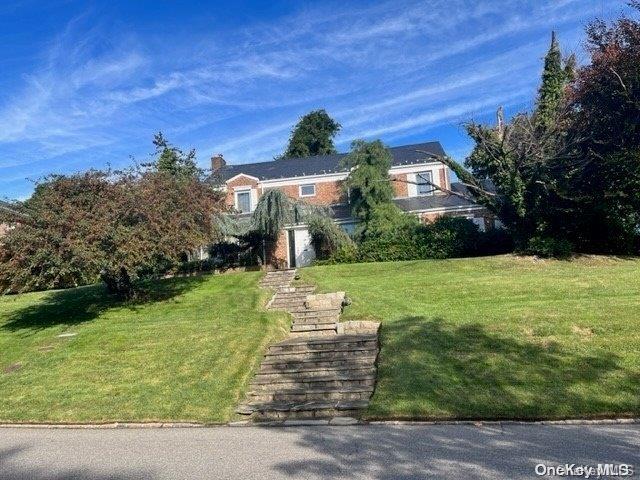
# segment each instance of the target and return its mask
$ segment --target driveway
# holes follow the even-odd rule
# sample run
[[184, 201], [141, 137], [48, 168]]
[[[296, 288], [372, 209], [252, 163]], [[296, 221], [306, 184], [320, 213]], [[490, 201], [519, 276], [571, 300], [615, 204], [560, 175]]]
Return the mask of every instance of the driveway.
[[0, 479], [7, 479], [84, 479], [107, 480], [144, 479], [355, 479], [486, 478], [495, 479], [537, 478], [534, 468], [540, 463], [552, 466], [560, 464], [635, 464], [636, 476], [640, 474], [640, 425], [562, 426], [533, 424], [477, 426], [469, 425], [411, 426], [371, 425], [344, 427], [321, 426], [276, 428], [240, 427], [162, 429], [0, 429]]

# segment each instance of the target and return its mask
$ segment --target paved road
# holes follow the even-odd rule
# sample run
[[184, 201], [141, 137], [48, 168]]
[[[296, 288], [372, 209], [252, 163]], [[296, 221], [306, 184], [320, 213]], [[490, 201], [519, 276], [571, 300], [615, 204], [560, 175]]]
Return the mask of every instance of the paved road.
[[199, 429], [133, 429], [97, 430], [0, 429], [0, 479], [54, 480], [71, 479], [118, 480], [141, 479], [347, 479], [492, 478], [537, 478], [533, 470], [538, 462], [553, 465], [568, 463], [624, 463], [636, 465], [636, 476], [640, 476], [640, 425], [576, 426], [513, 425], [497, 426], [406, 426], [371, 425], [352, 427], [291, 427], [283, 428], [227, 427]]

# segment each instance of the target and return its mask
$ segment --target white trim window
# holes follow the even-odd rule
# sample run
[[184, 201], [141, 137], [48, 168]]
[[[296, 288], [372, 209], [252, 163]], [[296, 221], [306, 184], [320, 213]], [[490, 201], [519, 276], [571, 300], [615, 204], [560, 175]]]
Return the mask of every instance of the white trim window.
[[302, 197], [312, 197], [316, 195], [316, 185], [314, 184], [301, 184], [299, 187], [299, 196]]
[[431, 171], [424, 171], [416, 174], [416, 193], [418, 196], [429, 195], [433, 195], [434, 188], [431, 184], [433, 183]]
[[249, 213], [252, 211], [251, 190], [242, 190], [235, 192], [235, 207], [239, 212], [244, 213]]

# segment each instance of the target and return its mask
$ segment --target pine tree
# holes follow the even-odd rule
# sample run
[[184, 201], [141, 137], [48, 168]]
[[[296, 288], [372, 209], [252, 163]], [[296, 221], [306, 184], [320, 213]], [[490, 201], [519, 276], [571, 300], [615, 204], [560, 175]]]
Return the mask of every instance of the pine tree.
[[545, 57], [542, 78], [542, 82], [538, 92], [537, 113], [539, 122], [546, 125], [552, 120], [559, 106], [565, 81], [565, 74], [562, 68], [562, 61], [560, 49], [556, 37], [555, 32], [552, 32], [551, 42], [550, 47]]
[[305, 157], [337, 153], [333, 141], [333, 139], [340, 130], [341, 125], [331, 118], [324, 109], [321, 109], [310, 112], [302, 117], [292, 131], [287, 149], [278, 159], [298, 157]]
[[575, 57], [570, 57], [567, 62], [567, 68], [563, 68], [562, 57], [559, 44], [556, 38], [555, 32], [552, 32], [550, 47], [545, 57], [542, 78], [542, 82], [538, 92], [538, 96], [536, 112], [536, 119], [538, 124], [544, 127], [549, 127], [554, 121], [561, 106], [567, 82], [575, 67]]

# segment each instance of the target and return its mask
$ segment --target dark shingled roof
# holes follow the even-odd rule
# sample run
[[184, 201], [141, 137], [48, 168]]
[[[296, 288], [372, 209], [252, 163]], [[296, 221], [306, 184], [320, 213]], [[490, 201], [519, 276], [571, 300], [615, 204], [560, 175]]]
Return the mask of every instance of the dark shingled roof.
[[[348, 170], [341, 166], [341, 160], [348, 154], [323, 155], [303, 158], [294, 158], [236, 165], [228, 165], [215, 173], [221, 180], [225, 181], [239, 174], [246, 174], [262, 180], [268, 180], [345, 172]], [[422, 150], [436, 156], [444, 156], [445, 152], [439, 142], [429, 142], [389, 148], [392, 158], [392, 167], [425, 163], [425, 154], [415, 151]]]
[[[403, 211], [407, 212], [418, 211], [433, 209], [450, 208], [478, 207], [477, 204], [455, 195], [449, 194], [435, 194], [433, 195], [399, 198], [393, 200], [396, 205]], [[346, 219], [351, 217], [350, 210], [348, 205], [331, 205], [332, 217], [335, 219]], [[465, 194], [469, 192], [461, 183], [455, 182], [451, 184], [451, 189], [456, 192]]]
[[[402, 211], [411, 211], [446, 208], [453, 208], [472, 207], [477, 206], [477, 204], [456, 195], [448, 194], [434, 194], [434, 195], [410, 197], [394, 199], [394, 201]], [[451, 184], [451, 190], [459, 193], [468, 194], [467, 188], [460, 183], [456, 182]]]

